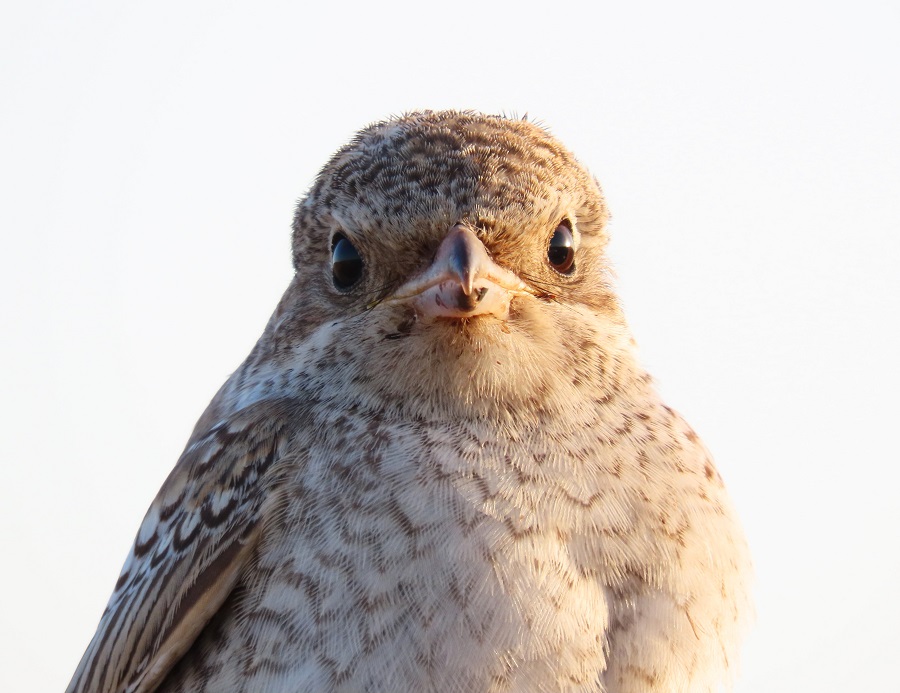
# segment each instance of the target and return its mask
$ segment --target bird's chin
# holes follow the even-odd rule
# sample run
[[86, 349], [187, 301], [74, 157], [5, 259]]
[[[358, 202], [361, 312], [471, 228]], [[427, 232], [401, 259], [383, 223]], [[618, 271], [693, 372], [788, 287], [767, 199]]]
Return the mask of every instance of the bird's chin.
[[[534, 316], [513, 301], [507, 319], [502, 319], [493, 314], [469, 315], [461, 317], [435, 316], [424, 319], [408, 305], [384, 307], [377, 333], [381, 337], [364, 345], [367, 357], [358, 361], [364, 370], [355, 381], [378, 398], [382, 405], [418, 418], [449, 420], [503, 416], [512, 409], [520, 407], [524, 400], [535, 400], [547, 387], [547, 363], [556, 360], [555, 351], [544, 341], [551, 331], [539, 330], [536, 335]], [[391, 368], [383, 368], [385, 363], [396, 364]]]
[[510, 330], [507, 320], [499, 318], [493, 315], [464, 315], [458, 317], [440, 316], [429, 319], [424, 325], [436, 325], [440, 329], [448, 329], [463, 333], [475, 333], [497, 331], [508, 334]]
[[389, 334], [389, 338], [412, 337], [432, 343], [435, 347], [435, 353], [440, 353], [443, 348], [442, 344], [448, 347], [462, 339], [471, 338], [498, 339], [511, 333], [510, 321], [515, 319], [508, 309], [502, 316], [492, 312], [476, 313], [461, 311], [456, 312], [448, 311], [441, 314], [423, 314], [413, 305], [409, 305], [403, 310], [399, 311], [391, 322], [394, 328], [393, 332]]

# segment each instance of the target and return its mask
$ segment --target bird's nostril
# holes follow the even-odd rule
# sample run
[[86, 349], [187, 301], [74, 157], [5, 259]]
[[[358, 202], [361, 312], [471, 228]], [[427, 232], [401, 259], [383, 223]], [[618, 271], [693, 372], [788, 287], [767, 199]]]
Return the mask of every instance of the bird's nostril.
[[488, 291], [488, 287], [481, 287], [476, 290], [475, 295], [475, 299], [476, 303], [481, 301], [484, 297]]

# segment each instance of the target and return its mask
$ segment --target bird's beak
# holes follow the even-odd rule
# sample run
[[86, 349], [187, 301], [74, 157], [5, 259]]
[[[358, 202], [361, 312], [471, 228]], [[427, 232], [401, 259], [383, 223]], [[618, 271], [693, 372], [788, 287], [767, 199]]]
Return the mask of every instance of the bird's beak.
[[483, 315], [492, 315], [501, 319], [507, 318], [512, 297], [532, 292], [516, 275], [493, 262], [483, 244], [471, 230], [462, 224], [456, 224], [450, 230], [439, 247], [434, 260], [426, 269], [398, 289], [387, 301], [410, 301], [418, 316], [425, 318], [466, 318]]

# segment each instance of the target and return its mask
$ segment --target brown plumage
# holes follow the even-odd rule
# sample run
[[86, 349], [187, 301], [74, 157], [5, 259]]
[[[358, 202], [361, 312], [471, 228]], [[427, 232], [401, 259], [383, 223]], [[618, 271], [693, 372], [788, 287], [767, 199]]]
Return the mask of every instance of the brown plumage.
[[609, 693], [713, 690], [730, 677], [748, 607], [746, 548], [718, 474], [696, 435], [658, 396], [641, 366], [606, 271], [606, 203], [592, 178], [562, 145], [535, 124], [466, 112], [417, 113], [366, 128], [328, 162], [295, 214], [293, 241], [295, 275], [258, 344], [213, 400], [146, 516], [100, 624], [69, 687], [70, 693], [136, 691], [601, 691]]

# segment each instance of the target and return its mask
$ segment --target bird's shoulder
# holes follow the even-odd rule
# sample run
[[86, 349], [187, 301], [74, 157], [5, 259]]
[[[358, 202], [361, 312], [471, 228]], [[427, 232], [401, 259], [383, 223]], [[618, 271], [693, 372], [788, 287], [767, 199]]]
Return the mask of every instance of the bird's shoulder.
[[68, 693], [91, 691], [152, 691], [188, 648], [236, 584], [260, 534], [266, 504], [280, 464], [291, 450], [291, 441], [302, 422], [308, 407], [294, 399], [260, 401], [216, 423], [189, 444], [147, 511], [99, 625], [68, 688]]

